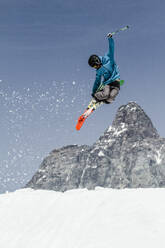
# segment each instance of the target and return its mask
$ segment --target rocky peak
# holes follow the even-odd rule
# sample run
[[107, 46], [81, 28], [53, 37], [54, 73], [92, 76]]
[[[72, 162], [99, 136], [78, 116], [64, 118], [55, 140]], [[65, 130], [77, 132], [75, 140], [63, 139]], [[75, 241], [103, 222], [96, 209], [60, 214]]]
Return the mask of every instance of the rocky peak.
[[142, 108], [136, 103], [135, 102], [131, 102], [126, 105], [121, 106], [118, 110], [114, 122], [113, 120], [112, 126], [113, 128], [117, 128], [120, 126], [122, 126], [124, 128], [135, 130], [144, 138], [149, 137], [154, 137], [152, 138], [158, 137], [158, 135], [157, 131], [154, 127], [150, 119], [146, 114]]
[[159, 138], [157, 131], [153, 125], [150, 119], [144, 111], [137, 103], [133, 102], [129, 102], [128, 104], [124, 105], [121, 106], [118, 110], [115, 118], [112, 124], [104, 133], [99, 139], [96, 143], [96, 144], [100, 143], [100, 145], [104, 146], [105, 144], [107, 145], [112, 143], [112, 141], [122, 140], [122, 142], [125, 141], [133, 142], [140, 141], [147, 138]]
[[92, 189], [98, 186], [105, 187], [118, 188], [155, 187], [165, 187], [165, 139], [160, 138], [150, 119], [139, 105], [134, 102], [131, 102], [126, 105], [121, 106], [118, 110], [115, 119], [112, 124], [98, 140], [91, 146], [68, 146], [52, 151], [47, 158], [45, 158], [38, 171], [27, 185], [27, 187], [31, 187], [35, 189], [45, 189], [63, 191], [76, 188], [85, 188]]

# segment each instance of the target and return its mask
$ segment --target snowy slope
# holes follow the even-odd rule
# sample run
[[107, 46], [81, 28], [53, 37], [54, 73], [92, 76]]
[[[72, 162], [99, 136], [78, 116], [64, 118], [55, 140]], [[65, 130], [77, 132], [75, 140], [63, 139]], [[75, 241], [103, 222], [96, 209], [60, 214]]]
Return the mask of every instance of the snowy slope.
[[165, 193], [165, 189], [129, 189], [119, 190], [98, 188], [94, 191], [89, 191], [85, 189], [81, 190], [72, 190], [64, 193], [51, 191], [43, 191], [41, 190], [35, 191], [28, 189], [19, 190], [13, 193], [0, 195], [0, 247], [3, 248], [119, 248], [123, 247], [130, 248], [141, 248], [145, 247], [156, 248], [163, 247], [164, 242], [165, 224], [165, 202], [164, 197]]

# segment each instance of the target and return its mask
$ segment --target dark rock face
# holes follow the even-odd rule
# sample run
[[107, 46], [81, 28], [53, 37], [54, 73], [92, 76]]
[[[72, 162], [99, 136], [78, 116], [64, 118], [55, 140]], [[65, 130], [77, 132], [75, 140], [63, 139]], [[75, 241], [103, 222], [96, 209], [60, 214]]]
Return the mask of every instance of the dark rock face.
[[33, 177], [31, 181], [27, 184], [27, 187], [30, 187], [38, 189], [46, 189], [60, 191], [64, 191], [69, 189], [78, 188], [80, 183], [80, 179], [79, 175], [81, 175], [83, 171], [84, 167], [80, 162], [81, 158], [81, 154], [86, 151], [88, 147], [87, 146], [83, 146], [71, 145], [72, 146], [67, 146], [60, 149], [54, 150], [49, 154], [49, 156], [44, 159], [38, 171]]
[[110, 127], [105, 131], [104, 135], [100, 137], [98, 141], [91, 146], [68, 146], [51, 152], [48, 157], [44, 159], [38, 171], [26, 186], [36, 189], [45, 189], [61, 191], [77, 188], [84, 188], [93, 189], [97, 186], [105, 187], [118, 188], [156, 187], [165, 187], [165, 139], [160, 138], [150, 119], [145, 113], [140, 106], [133, 102], [131, 102], [119, 108], [115, 119]]

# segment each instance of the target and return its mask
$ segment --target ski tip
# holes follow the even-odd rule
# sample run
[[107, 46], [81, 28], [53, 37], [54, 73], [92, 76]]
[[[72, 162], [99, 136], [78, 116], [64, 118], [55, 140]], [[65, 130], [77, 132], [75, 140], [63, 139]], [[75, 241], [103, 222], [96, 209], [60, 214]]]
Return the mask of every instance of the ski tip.
[[81, 127], [77, 124], [76, 126], [76, 130], [79, 131]]
[[76, 129], [78, 132], [81, 128], [85, 120], [84, 116], [83, 115], [79, 117], [76, 127]]
[[81, 131], [80, 130], [82, 126], [82, 123], [77, 123], [76, 128], [77, 131]]

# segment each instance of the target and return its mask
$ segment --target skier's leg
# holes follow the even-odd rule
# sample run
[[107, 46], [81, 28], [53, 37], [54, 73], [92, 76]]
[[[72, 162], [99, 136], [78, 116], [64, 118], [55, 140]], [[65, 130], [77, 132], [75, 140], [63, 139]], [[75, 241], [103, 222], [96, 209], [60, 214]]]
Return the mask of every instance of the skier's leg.
[[119, 88], [117, 87], [111, 87], [109, 98], [108, 97], [105, 101], [105, 103], [109, 103], [109, 104], [113, 102], [118, 94], [119, 92]]
[[107, 99], [108, 97], [109, 99], [110, 93], [110, 85], [105, 85], [105, 87], [101, 90], [95, 93], [94, 96], [98, 101], [103, 101]]

